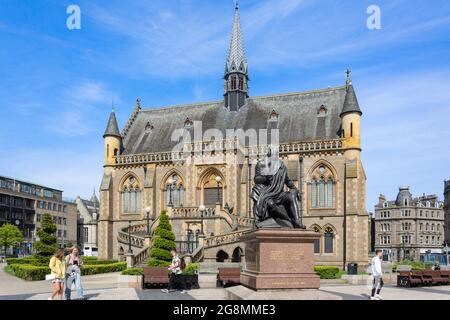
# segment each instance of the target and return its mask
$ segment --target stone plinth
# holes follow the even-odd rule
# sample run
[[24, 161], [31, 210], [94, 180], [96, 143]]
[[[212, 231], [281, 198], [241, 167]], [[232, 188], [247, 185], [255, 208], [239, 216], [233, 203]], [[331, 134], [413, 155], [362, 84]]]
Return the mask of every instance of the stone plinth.
[[241, 239], [246, 244], [245, 255], [245, 259], [246, 265], [244, 270], [241, 274], [241, 284], [253, 290], [294, 289], [318, 289], [320, 286], [320, 278], [314, 273], [314, 254], [313, 243], [315, 239], [320, 239], [320, 235], [312, 231], [297, 229], [260, 229], [243, 235]]

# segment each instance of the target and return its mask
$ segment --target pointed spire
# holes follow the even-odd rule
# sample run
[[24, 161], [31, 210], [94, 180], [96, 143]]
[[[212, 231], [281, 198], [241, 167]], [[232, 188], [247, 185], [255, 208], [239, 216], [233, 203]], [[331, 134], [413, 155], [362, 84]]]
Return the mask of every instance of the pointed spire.
[[106, 129], [104, 134], [103, 137], [104, 138], [107, 136], [115, 136], [121, 138], [121, 136], [120, 134], [114, 109], [113, 109], [110, 115]]
[[342, 111], [340, 115], [340, 117], [341, 117], [348, 113], [358, 113], [362, 116], [362, 112], [359, 106], [359, 105], [353, 85], [350, 76], [350, 71], [348, 68], [346, 73], [347, 75], [346, 85], [347, 85], [345, 98]]
[[241, 72], [247, 74], [247, 61], [245, 53], [244, 43], [242, 34], [241, 29], [239, 13], [239, 8], [238, 1], [236, 1], [235, 6], [235, 13], [234, 18], [233, 29], [226, 63], [225, 74], [232, 72]]
[[99, 202], [99, 201], [96, 195], [95, 188], [94, 186], [92, 197], [91, 195], [90, 201], [93, 203], [98, 204]]

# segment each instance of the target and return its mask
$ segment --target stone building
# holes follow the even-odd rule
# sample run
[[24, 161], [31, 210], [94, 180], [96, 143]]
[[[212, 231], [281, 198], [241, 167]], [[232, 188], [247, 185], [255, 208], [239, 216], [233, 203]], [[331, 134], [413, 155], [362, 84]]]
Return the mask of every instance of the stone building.
[[388, 201], [384, 195], [380, 195], [378, 204], [375, 207], [376, 234], [375, 238], [376, 242], [376, 249], [383, 250], [384, 260], [394, 261], [409, 260], [434, 261], [437, 259], [443, 259], [442, 250], [444, 239], [444, 218], [443, 203], [439, 201], [437, 195], [424, 195], [419, 197], [413, 198], [408, 187], [400, 187], [396, 200], [392, 201]]
[[450, 244], [450, 180], [445, 180], [444, 183], [444, 204], [445, 224], [445, 240], [447, 244]]
[[321, 240], [315, 243], [316, 263], [343, 266], [349, 261], [366, 265], [368, 261], [369, 235], [368, 214], [366, 208], [366, 177], [360, 157], [360, 120], [362, 115], [348, 70], [345, 85], [337, 87], [309, 91], [257, 97], [249, 96], [249, 69], [245, 53], [239, 18], [239, 11], [236, 5], [231, 41], [225, 67], [223, 100], [158, 108], [142, 108], [140, 99], [120, 133], [114, 110], [110, 115], [104, 137], [104, 174], [100, 190], [99, 253], [102, 258], [122, 258], [131, 242], [135, 263], [145, 261], [151, 236], [147, 234], [146, 212], [152, 217], [150, 227], [154, 229], [160, 210], [168, 210], [180, 250], [192, 255], [193, 261], [240, 261], [245, 246], [238, 239], [253, 226], [252, 204], [249, 198], [256, 161], [265, 155], [268, 144], [279, 144], [280, 157], [287, 165], [289, 175], [301, 192], [301, 212], [307, 227], [321, 234]]
[[36, 232], [40, 229], [42, 216], [46, 213], [50, 214], [57, 227], [56, 236], [60, 246], [69, 243], [76, 243], [77, 239], [77, 217], [76, 206], [74, 203], [63, 200], [63, 191], [58, 190], [33, 183], [6, 177], [0, 175], [0, 225], [7, 223], [17, 225], [23, 232], [25, 240], [25, 253], [31, 253], [33, 248], [33, 244], [36, 240]]
[[75, 201], [77, 206], [78, 217], [77, 230], [78, 245], [81, 250], [87, 250], [96, 252], [98, 249], [98, 217], [100, 208], [99, 201], [96, 195], [94, 190], [93, 194], [89, 200], [82, 199], [78, 196]]

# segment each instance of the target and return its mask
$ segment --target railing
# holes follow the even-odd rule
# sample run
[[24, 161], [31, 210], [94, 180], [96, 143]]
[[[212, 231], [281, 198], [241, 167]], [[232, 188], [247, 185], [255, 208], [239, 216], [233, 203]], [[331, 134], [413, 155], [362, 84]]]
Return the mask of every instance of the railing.
[[253, 229], [248, 229], [246, 230], [242, 230], [221, 235], [209, 237], [205, 238], [204, 245], [205, 248], [223, 245], [238, 242], [240, 242], [240, 238], [242, 235], [247, 233], [251, 231]]
[[[145, 238], [131, 234], [131, 245], [138, 248], [143, 248], [145, 244]], [[130, 235], [129, 234], [122, 231], [119, 231], [118, 236], [118, 241], [124, 244], [129, 244], [130, 239]]]
[[238, 226], [240, 226], [252, 228], [254, 225], [254, 219], [252, 218], [240, 217], [236, 217], [236, 219]]
[[[117, 165], [124, 165], [144, 163], [172, 162], [185, 160], [193, 152], [205, 152], [225, 150], [233, 150], [240, 149], [244, 151], [245, 155], [253, 157], [267, 153], [268, 145], [264, 145], [244, 147], [240, 145], [239, 140], [235, 139], [236, 140], [224, 140], [195, 142], [190, 144], [185, 144], [183, 150], [153, 153], [149, 153], [132, 155], [120, 155], [115, 157]], [[320, 140], [305, 142], [292, 142], [278, 145], [280, 154], [284, 154], [304, 152], [337, 151], [343, 148], [343, 139], [331, 139], [329, 140]]]
[[214, 217], [215, 215], [215, 208], [207, 208], [203, 213], [203, 217], [201, 212], [199, 211], [198, 207], [178, 207], [172, 209], [172, 218], [202, 218]]
[[134, 265], [138, 265], [145, 262], [147, 259], [149, 255], [149, 247], [147, 246], [145, 246], [138, 254], [134, 256]]
[[192, 257], [191, 255], [192, 262], [200, 262], [203, 258], [204, 250], [203, 246], [198, 246], [192, 253]]

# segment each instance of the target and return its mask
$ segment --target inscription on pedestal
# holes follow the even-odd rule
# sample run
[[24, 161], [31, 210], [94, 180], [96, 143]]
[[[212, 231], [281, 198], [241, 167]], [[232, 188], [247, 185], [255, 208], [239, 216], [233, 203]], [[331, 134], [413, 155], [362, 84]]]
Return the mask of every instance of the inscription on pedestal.
[[288, 252], [280, 250], [272, 250], [270, 253], [269, 259], [273, 261], [298, 261], [303, 259], [304, 257], [304, 251], [290, 252]]

